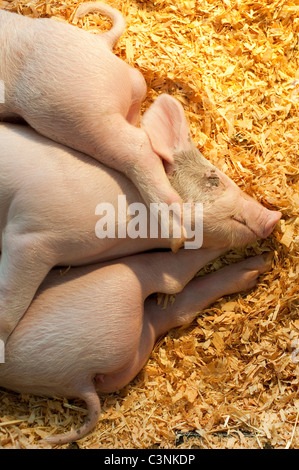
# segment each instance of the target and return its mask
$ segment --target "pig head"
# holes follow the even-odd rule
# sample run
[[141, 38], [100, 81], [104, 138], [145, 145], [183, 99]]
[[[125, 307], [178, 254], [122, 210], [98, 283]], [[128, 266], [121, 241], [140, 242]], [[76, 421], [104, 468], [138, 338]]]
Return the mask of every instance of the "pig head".
[[191, 138], [188, 124], [182, 107], [177, 100], [166, 94], [161, 94], [144, 115], [141, 124], [149, 136], [154, 150], [163, 157], [170, 182], [184, 201], [203, 204], [203, 247], [236, 247], [243, 246], [259, 238], [266, 238], [272, 231], [274, 227], [281, 217], [281, 212], [269, 210], [245, 193], [226, 175], [209, 162], [194, 145]]

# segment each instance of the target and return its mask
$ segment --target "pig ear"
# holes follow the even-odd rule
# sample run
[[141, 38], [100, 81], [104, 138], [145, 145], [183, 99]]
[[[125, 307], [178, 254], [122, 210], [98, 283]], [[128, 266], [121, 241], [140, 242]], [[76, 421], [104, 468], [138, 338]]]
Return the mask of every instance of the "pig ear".
[[147, 134], [151, 142], [153, 149], [158, 155], [166, 160], [170, 164], [174, 164], [174, 154], [184, 151], [190, 150], [193, 146], [189, 131], [189, 127], [185, 115], [183, 108], [179, 102], [174, 98], [167, 94], [161, 94], [154, 102], [144, 114], [141, 122], [141, 126]]

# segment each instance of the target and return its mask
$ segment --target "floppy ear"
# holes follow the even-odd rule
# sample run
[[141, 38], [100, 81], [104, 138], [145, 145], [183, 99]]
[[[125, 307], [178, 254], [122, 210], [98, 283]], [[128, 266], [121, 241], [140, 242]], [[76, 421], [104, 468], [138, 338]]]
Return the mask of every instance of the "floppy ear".
[[141, 126], [148, 136], [154, 151], [161, 157], [171, 164], [174, 164], [174, 154], [184, 151], [188, 151], [193, 147], [192, 140], [190, 136], [189, 127], [185, 115], [184, 110], [180, 103], [174, 98], [167, 94], [161, 94], [154, 102], [144, 114], [141, 121]]

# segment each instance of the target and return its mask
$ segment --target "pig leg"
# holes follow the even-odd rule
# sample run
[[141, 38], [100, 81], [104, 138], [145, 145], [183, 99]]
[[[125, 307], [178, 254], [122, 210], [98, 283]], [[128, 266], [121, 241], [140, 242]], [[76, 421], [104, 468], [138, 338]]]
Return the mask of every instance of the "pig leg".
[[[139, 191], [145, 203], [149, 207], [152, 202], [164, 202], [167, 206], [176, 203], [179, 215], [183, 213], [182, 206], [182, 199], [173, 188], [165, 172], [162, 159], [157, 156], [153, 150], [146, 134], [143, 130], [132, 125], [119, 113], [106, 118], [105, 124], [102, 124], [100, 130], [93, 126], [93, 135], [89, 137], [91, 141], [102, 143], [98, 146], [96, 145], [88, 153], [110, 167], [122, 172], [132, 181]], [[178, 250], [185, 239], [185, 233], [181, 231], [181, 237], [171, 238], [171, 248], [174, 252]], [[128, 119], [134, 123], [138, 119], [137, 102], [134, 102], [128, 112]], [[182, 227], [182, 222], [181, 218], [173, 217], [173, 222], [176, 228], [177, 234]], [[163, 217], [163, 208], [161, 208], [161, 226], [164, 219], [168, 218], [169, 208], [165, 207], [165, 217]], [[102, 146], [105, 141], [105, 148]], [[122, 146], [118, 143], [123, 142]]]
[[[167, 294], [175, 294], [181, 291], [200, 269], [212, 260], [223, 254], [224, 249], [207, 249], [193, 250], [181, 249], [175, 254], [169, 251], [165, 252], [155, 252], [136, 255], [126, 259], [126, 263], [134, 272], [136, 277], [143, 287], [143, 299], [145, 300], [149, 295], [157, 292], [161, 292]], [[146, 271], [144, 268], [146, 265]]]
[[8, 337], [15, 327], [29, 306], [39, 286], [52, 267], [56, 264], [49, 253], [49, 247], [45, 244], [40, 236], [33, 234], [14, 235], [11, 231], [6, 229], [2, 236], [2, 252], [0, 264], [0, 339], [5, 343]]
[[217, 271], [204, 276], [195, 278], [185, 287], [181, 293], [177, 295], [174, 303], [168, 305], [164, 310], [161, 305], [157, 305], [156, 299], [152, 296], [147, 299], [146, 304], [146, 313], [148, 317], [157, 338], [172, 328], [178, 327], [191, 323], [198, 313], [223, 296], [245, 291], [254, 287], [257, 281], [258, 276], [270, 269], [272, 260], [272, 254], [265, 254], [246, 259], [246, 260], [227, 266]]
[[[270, 268], [271, 264], [271, 260], [269, 256], [260, 255], [234, 264], [202, 277], [195, 278], [177, 295], [174, 303], [169, 302], [168, 306], [164, 309], [157, 302], [156, 296], [150, 296], [145, 300], [143, 326], [139, 349], [134, 360], [128, 369], [110, 376], [100, 377], [96, 377], [98, 391], [109, 392], [121, 388], [131, 381], [138, 373], [142, 368], [148, 359], [158, 337], [166, 333], [169, 329], [188, 324], [196, 317], [199, 311], [207, 307], [222, 296], [238, 292], [252, 288], [256, 283], [258, 276]], [[173, 273], [174, 276], [180, 277], [181, 269], [179, 265]]]

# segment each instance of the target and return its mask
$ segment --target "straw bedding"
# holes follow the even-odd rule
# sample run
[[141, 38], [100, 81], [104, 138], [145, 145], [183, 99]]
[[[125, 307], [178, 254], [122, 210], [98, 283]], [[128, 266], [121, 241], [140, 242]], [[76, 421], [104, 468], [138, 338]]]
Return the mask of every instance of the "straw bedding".
[[[201, 313], [189, 327], [172, 331], [157, 344], [147, 364], [134, 381], [118, 393], [102, 396], [103, 413], [95, 431], [77, 444], [81, 448], [299, 448], [299, 396], [298, 392], [299, 346], [298, 286], [299, 282], [299, 201], [298, 176], [299, 146], [298, 142], [299, 70], [298, 58], [299, 4], [298, 0], [216, 0], [164, 1], [106, 0], [109, 4], [122, 11], [127, 21], [127, 28], [114, 52], [142, 72], [147, 82], [148, 91], [143, 110], [162, 92], [170, 93], [183, 104], [195, 143], [207, 158], [228, 174], [240, 187], [271, 209], [280, 210], [284, 216], [274, 233], [266, 240], [257, 242], [245, 249], [231, 252], [203, 270], [215, 269], [248, 256], [269, 251], [274, 251], [273, 270], [261, 277], [256, 287], [248, 292], [223, 298]], [[0, 446], [5, 447], [40, 447], [39, 439], [49, 434], [78, 426], [87, 414], [82, 402], [22, 395], [0, 390]], [[31, 16], [56, 16], [59, 20], [71, 22], [77, 1], [15, 1], [9, 2], [0, 1], [0, 7]], [[75, 25], [95, 33], [109, 27], [109, 21], [96, 14], [90, 14]], [[161, 302], [173, 300], [162, 297]]]

